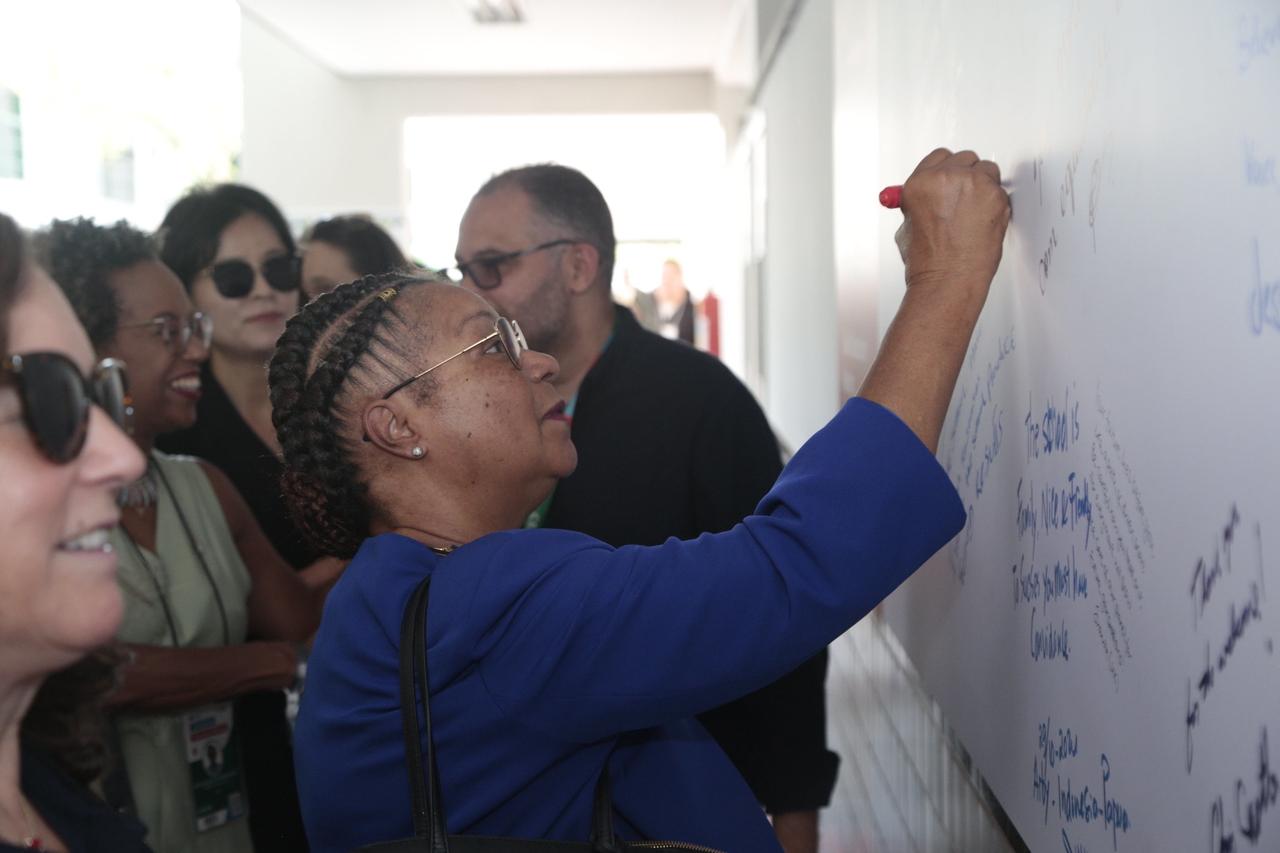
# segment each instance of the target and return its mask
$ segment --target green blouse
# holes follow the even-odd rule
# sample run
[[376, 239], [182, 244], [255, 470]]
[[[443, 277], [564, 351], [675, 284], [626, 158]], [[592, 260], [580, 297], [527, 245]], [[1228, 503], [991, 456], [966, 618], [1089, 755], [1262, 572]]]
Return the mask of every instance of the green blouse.
[[[212, 486], [196, 459], [153, 452], [150, 459], [160, 470], [155, 552], [137, 546], [120, 527], [112, 533], [112, 543], [119, 557], [119, 578], [125, 601], [125, 617], [116, 639], [125, 644], [189, 647], [209, 647], [245, 642], [247, 630], [247, 601], [252, 585]], [[123, 758], [140, 819], [149, 829], [147, 840], [156, 853], [236, 853], [253, 850], [247, 820], [243, 816], [215, 829], [197, 833], [184, 727], [184, 713], [168, 714], [120, 714], [115, 717]]]

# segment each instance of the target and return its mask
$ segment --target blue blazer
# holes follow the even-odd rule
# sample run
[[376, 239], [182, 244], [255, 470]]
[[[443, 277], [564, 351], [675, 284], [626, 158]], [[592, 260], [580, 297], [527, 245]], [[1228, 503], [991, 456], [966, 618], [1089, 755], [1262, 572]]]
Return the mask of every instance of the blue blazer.
[[410, 594], [425, 574], [432, 574], [428, 642], [432, 712], [444, 803], [451, 832], [586, 841], [594, 783], [606, 762], [612, 775], [617, 827], [624, 838], [679, 839], [733, 853], [775, 853], [780, 849], [748, 786], [692, 715], [768, 684], [820, 650], [863, 616], [963, 527], [960, 498], [933, 456], [892, 412], [855, 398], [798, 452], [754, 514], [728, 532], [654, 546], [613, 548], [581, 534], [554, 530], [507, 531], [488, 535], [442, 557], [406, 537], [387, 533], [367, 540], [329, 596], [312, 656], [295, 736], [295, 761], [306, 829], [313, 851], [326, 853], [413, 834], [398, 693], [399, 626]]

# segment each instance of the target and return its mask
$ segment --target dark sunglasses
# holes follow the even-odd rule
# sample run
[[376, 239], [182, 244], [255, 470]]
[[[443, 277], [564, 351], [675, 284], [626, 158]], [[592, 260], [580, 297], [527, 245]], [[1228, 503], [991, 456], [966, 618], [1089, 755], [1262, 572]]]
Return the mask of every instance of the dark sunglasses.
[[50, 352], [35, 352], [5, 356], [0, 363], [0, 375], [12, 375], [19, 396], [25, 423], [38, 447], [50, 461], [60, 464], [69, 462], [78, 456], [86, 442], [91, 406], [98, 405], [122, 428], [127, 427], [129, 408], [124, 362], [114, 359], [104, 359], [94, 367], [89, 377], [84, 377], [74, 363], [63, 354]]
[[[255, 278], [255, 268], [243, 259], [229, 259], [213, 264], [210, 268], [210, 273], [217, 290], [224, 298], [237, 299], [247, 297], [252, 290]], [[294, 255], [282, 255], [265, 260], [258, 269], [270, 287], [279, 292], [289, 292], [299, 289], [301, 282], [301, 259]]]
[[144, 322], [120, 325], [120, 329], [141, 328], [155, 328], [158, 336], [166, 347], [180, 353], [186, 350], [193, 338], [199, 340], [203, 349], [208, 350], [211, 346], [213, 334], [213, 319], [201, 312], [195, 312], [187, 320], [183, 321], [172, 315], [157, 317]]
[[488, 290], [496, 288], [502, 283], [502, 269], [512, 261], [524, 256], [562, 245], [568, 245], [584, 241], [569, 239], [557, 239], [526, 249], [502, 254], [479, 257], [451, 268], [442, 269], [437, 272], [458, 285], [469, 277], [478, 289]]

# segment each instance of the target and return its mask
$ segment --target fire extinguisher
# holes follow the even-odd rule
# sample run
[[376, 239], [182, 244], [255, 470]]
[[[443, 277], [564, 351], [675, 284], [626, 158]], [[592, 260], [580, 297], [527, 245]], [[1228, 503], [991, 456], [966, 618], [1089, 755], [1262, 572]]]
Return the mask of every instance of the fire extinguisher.
[[720, 352], [719, 300], [712, 291], [708, 290], [705, 296], [698, 305], [698, 341], [702, 349], [719, 358]]

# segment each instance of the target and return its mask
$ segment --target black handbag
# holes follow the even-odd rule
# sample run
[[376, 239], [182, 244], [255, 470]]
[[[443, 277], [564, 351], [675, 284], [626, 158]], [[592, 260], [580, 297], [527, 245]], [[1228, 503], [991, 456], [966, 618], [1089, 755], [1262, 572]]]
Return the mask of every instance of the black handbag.
[[[358, 848], [364, 853], [525, 853], [626, 853], [632, 851], [692, 851], [698, 853], [721, 853], [711, 848], [689, 843], [663, 841], [622, 841], [615, 836], [613, 828], [611, 790], [607, 767], [602, 770], [595, 789], [589, 842], [578, 842], [457, 835], [447, 835], [445, 818], [439, 795], [439, 778], [431, 726], [426, 645], [427, 628], [426, 623], [430, 579], [430, 575], [421, 582], [412, 595], [402, 621], [400, 655], [400, 685], [401, 711], [412, 798], [414, 837], [376, 843]], [[417, 686], [421, 685], [423, 718], [427, 753], [425, 763], [421, 749], [422, 739], [418, 716]], [[430, 769], [430, 787], [426, 785], [425, 772]]]

